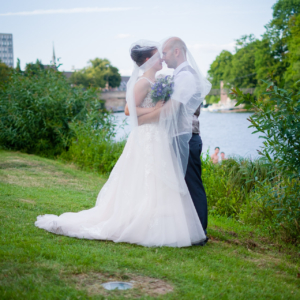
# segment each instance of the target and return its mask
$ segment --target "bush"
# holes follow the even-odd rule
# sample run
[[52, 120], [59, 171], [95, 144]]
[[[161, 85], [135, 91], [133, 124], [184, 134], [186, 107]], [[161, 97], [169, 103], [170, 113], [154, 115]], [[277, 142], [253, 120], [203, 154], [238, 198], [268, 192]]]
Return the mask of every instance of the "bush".
[[120, 142], [115, 142], [114, 139], [116, 132], [116, 125], [113, 116], [103, 111], [96, 107], [91, 107], [88, 111], [85, 122], [79, 121], [74, 122], [70, 125], [76, 137], [67, 151], [62, 154], [61, 158], [75, 163], [84, 169], [88, 169], [96, 171], [103, 174], [106, 174], [110, 172], [119, 158], [125, 145], [125, 140]]
[[249, 94], [245, 95], [238, 89], [233, 89], [233, 94], [237, 95], [238, 101], [237, 105], [246, 100], [253, 105], [255, 112], [249, 119], [251, 126], [257, 130], [253, 132], [262, 132], [261, 138], [265, 139], [263, 149], [258, 153], [265, 159], [265, 163], [268, 167], [273, 169], [273, 176], [269, 176], [271, 181], [267, 179], [258, 181], [260, 186], [256, 193], [265, 205], [265, 207], [271, 207], [274, 212], [274, 222], [279, 230], [283, 230], [288, 240], [298, 241], [300, 234], [300, 229], [299, 225], [300, 215], [300, 118], [300, 92], [297, 92], [298, 88], [294, 90], [288, 91], [278, 87], [272, 81], [266, 82], [267, 86], [267, 90], [257, 101]]
[[262, 160], [256, 160], [252, 161], [246, 158], [230, 158], [222, 162], [222, 164], [213, 164], [210, 159], [209, 155], [207, 153], [206, 157], [202, 156], [203, 173], [202, 177], [206, 192], [209, 207], [212, 213], [238, 218], [243, 206], [250, 201], [250, 196], [254, 191], [258, 182], [267, 178], [269, 179], [272, 175], [271, 170], [266, 166]]
[[230, 158], [220, 164], [213, 164], [208, 155], [202, 155], [202, 164], [203, 170], [202, 177], [207, 196], [208, 206], [210, 214], [225, 216], [234, 218], [244, 223], [261, 226], [276, 236], [281, 238], [287, 241], [297, 243], [299, 236], [299, 199], [296, 198], [300, 189], [299, 181], [294, 179], [291, 181], [288, 177], [278, 178], [277, 173], [264, 159], [257, 159], [253, 161], [245, 158]]
[[0, 89], [3, 88], [3, 85], [7, 84], [10, 78], [11, 72], [12, 72], [12, 68], [8, 67], [5, 63], [1, 62], [1, 59], [0, 62]]
[[208, 95], [207, 97], [206, 95], [205, 101], [206, 99], [206, 104], [210, 104], [217, 103], [220, 101], [220, 95]]
[[280, 235], [285, 240], [290, 242], [297, 243], [300, 235], [299, 220], [299, 199], [295, 198], [300, 188], [299, 182], [291, 182], [286, 178], [271, 182], [267, 180], [262, 183], [258, 182], [254, 190], [251, 194], [251, 201], [246, 202], [243, 206], [239, 215], [238, 218], [246, 223], [256, 225], [260, 224], [265, 227], [267, 226], [270, 232], [276, 235]]
[[0, 144], [2, 148], [13, 150], [17, 150], [52, 157], [58, 155], [64, 150], [68, 148], [74, 134], [69, 125], [73, 118], [82, 112], [86, 104], [96, 98], [97, 94], [93, 90], [83, 91], [79, 89], [72, 88], [62, 73], [52, 69], [45, 70], [36, 67], [35, 71], [24, 74], [20, 72], [14, 72], [11, 77], [9, 83], [4, 86], [0, 91]]

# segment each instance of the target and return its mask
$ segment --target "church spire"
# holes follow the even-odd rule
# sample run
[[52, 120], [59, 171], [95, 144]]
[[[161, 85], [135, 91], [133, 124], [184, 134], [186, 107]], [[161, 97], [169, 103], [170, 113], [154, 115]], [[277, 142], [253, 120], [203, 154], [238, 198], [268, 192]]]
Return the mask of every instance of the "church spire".
[[54, 66], [56, 63], [56, 59], [54, 45], [54, 41], [53, 44], [53, 53], [52, 62]]

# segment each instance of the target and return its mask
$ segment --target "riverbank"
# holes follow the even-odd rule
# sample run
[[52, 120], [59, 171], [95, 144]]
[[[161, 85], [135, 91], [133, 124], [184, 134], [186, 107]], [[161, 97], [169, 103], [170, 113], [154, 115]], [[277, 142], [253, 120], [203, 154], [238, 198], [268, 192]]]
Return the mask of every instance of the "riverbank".
[[[163, 299], [300, 299], [299, 282], [299, 253], [295, 247], [278, 242], [274, 243], [270, 237], [253, 226], [248, 226], [224, 217], [209, 216], [209, 234], [211, 238], [206, 247], [172, 248], [147, 248], [123, 243], [117, 244], [111, 242], [82, 240], [51, 234], [35, 227], [34, 223], [38, 215], [47, 213], [60, 214], [67, 211], [79, 211], [94, 206], [97, 195], [107, 178], [94, 173], [81, 171], [74, 166], [36, 156], [12, 152], [0, 151], [0, 203], [1, 207], [0, 292], [0, 299], [122, 299], [126, 298], [153, 299], [158, 296]], [[102, 282], [116, 280], [129, 281], [134, 280], [138, 283], [134, 290], [106, 292], [101, 286]]]

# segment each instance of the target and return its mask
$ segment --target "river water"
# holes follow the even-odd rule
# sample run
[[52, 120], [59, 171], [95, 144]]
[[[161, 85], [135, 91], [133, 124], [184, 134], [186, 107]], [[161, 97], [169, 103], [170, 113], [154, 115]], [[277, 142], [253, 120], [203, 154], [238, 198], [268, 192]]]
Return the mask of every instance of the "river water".
[[[247, 119], [252, 113], [215, 113], [204, 111], [202, 111], [200, 117], [200, 133], [203, 143], [203, 151], [205, 152], [209, 151], [210, 156], [214, 152], [214, 148], [218, 146], [221, 152], [225, 152], [225, 156], [240, 156], [252, 158], [258, 157], [257, 151], [262, 145], [263, 139], [258, 138], [260, 134], [251, 134], [255, 129], [247, 127], [251, 124]], [[118, 129], [116, 139], [118, 140], [130, 133], [130, 125], [126, 125]], [[128, 119], [123, 112], [114, 114], [118, 124], [121, 125], [124, 119], [129, 123]]]

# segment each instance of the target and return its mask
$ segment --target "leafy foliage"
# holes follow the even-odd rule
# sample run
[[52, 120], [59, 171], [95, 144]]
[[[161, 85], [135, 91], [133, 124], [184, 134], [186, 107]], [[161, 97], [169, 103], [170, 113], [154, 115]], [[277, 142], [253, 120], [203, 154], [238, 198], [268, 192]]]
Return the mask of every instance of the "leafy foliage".
[[95, 59], [89, 61], [90, 65], [87, 67], [79, 71], [75, 71], [72, 75], [70, 79], [72, 83], [78, 85], [82, 85], [85, 87], [93, 86], [96, 87], [104, 88], [107, 81], [109, 86], [113, 88], [119, 86], [121, 82], [121, 77], [119, 73], [117, 68], [111, 65], [110, 61], [106, 59], [95, 58]]
[[253, 133], [260, 132], [264, 134], [260, 137], [266, 140], [264, 142], [264, 147], [260, 153], [263, 156], [268, 159], [269, 163], [275, 163], [278, 169], [291, 177], [300, 179], [300, 92], [290, 92], [281, 88], [278, 88], [272, 81], [268, 81], [267, 91], [263, 94], [266, 98], [261, 98], [256, 102], [253, 96], [245, 95], [237, 88], [232, 90], [239, 99], [238, 103], [240, 103], [246, 99], [251, 102], [255, 109], [255, 114], [248, 119], [253, 124], [249, 127], [253, 127], [257, 130]]
[[1, 59], [0, 62], [0, 90], [1, 88], [1, 87], [9, 81], [12, 70], [11, 68], [6, 65], [6, 64], [1, 62]]
[[93, 106], [88, 109], [85, 122], [79, 121], [74, 122], [70, 125], [76, 137], [67, 151], [62, 154], [61, 158], [75, 163], [82, 168], [96, 171], [103, 174], [106, 174], [110, 172], [119, 158], [123, 150], [126, 140], [118, 142], [114, 141], [116, 130], [116, 124], [113, 115], [101, 112], [98, 106]]
[[206, 157], [202, 155], [203, 174], [202, 178], [204, 183], [209, 205], [212, 212], [221, 215], [232, 217], [236, 217], [241, 211], [243, 205], [249, 201], [251, 192], [253, 192], [258, 181], [268, 179], [271, 177], [270, 172], [272, 169], [264, 164], [263, 160], [256, 160], [252, 161], [246, 158], [230, 158], [217, 165], [213, 164], [207, 152]]
[[256, 86], [257, 82], [255, 74], [256, 74], [255, 65], [255, 53], [259, 42], [252, 34], [248, 36], [247, 35], [243, 36], [236, 41], [236, 53], [232, 57], [231, 65], [227, 67], [225, 74], [227, 79], [226, 81], [230, 88], [233, 84], [237, 85], [242, 88], [251, 88]]
[[216, 165], [212, 163], [208, 154], [205, 158], [203, 154], [202, 159], [203, 172], [202, 179], [205, 187], [210, 214], [220, 216], [224, 216], [236, 219], [245, 224], [249, 224], [259, 226], [280, 239], [294, 243], [298, 243], [300, 235], [299, 218], [299, 195], [300, 183], [295, 180], [291, 181], [288, 177], [276, 176], [278, 172], [273, 165], [266, 163], [265, 159], [258, 159], [253, 161], [243, 158], [231, 158]]
[[224, 79], [225, 77], [225, 72], [227, 72], [231, 65], [232, 57], [233, 56], [230, 51], [224, 50], [216, 57], [216, 58], [213, 63], [212, 63], [208, 72], [210, 82], [212, 83], [212, 88], [215, 89], [219, 89], [220, 87], [220, 81]]
[[257, 97], [266, 89], [266, 84], [258, 79], [263, 78], [269, 78], [277, 84], [281, 83], [286, 88], [291, 87], [295, 81], [300, 79], [299, 63], [300, 35], [299, 24], [300, 4], [300, 0], [278, 0], [273, 7], [273, 19], [265, 26], [266, 30], [261, 40], [256, 39], [253, 35], [243, 36], [236, 41], [236, 47], [234, 55], [227, 51], [222, 51], [212, 64], [208, 72], [214, 88], [218, 88], [220, 80], [224, 81], [225, 86], [231, 87], [236, 86], [240, 88], [250, 88], [255, 87], [255, 94]]
[[265, 82], [267, 85], [267, 91], [256, 101], [254, 97], [249, 94], [245, 95], [237, 88], [233, 89], [233, 93], [238, 97], [238, 101], [237, 105], [244, 101], [250, 101], [255, 110], [255, 114], [249, 118], [252, 127], [257, 130], [253, 132], [262, 132], [261, 138], [265, 139], [263, 149], [259, 152], [266, 161], [266, 165], [273, 169], [276, 174], [270, 178], [277, 184], [272, 184], [264, 180], [260, 181], [260, 194], [264, 195], [264, 199], [267, 198], [266, 205], [272, 207], [278, 211], [276, 215], [276, 224], [283, 227], [294, 238], [299, 237], [300, 233], [300, 228], [298, 222], [300, 219], [300, 121], [300, 92], [288, 91], [278, 87], [273, 81]]
[[[37, 75], [43, 70], [45, 69], [43, 64], [42, 64], [40, 60], [37, 59], [35, 63], [30, 63], [26, 64], [25, 71], [24, 70], [24, 75], [28, 76]], [[19, 64], [17, 67], [18, 68], [20, 68]]]
[[287, 58], [289, 66], [288, 67], [284, 75], [284, 77], [286, 84], [289, 88], [293, 88], [293, 83], [299, 81], [300, 79], [300, 24], [300, 14], [292, 17], [289, 22], [290, 26], [289, 51], [287, 54]]
[[210, 104], [217, 103], [220, 101], [220, 95], [208, 95], [205, 97], [206, 103], [206, 104]]
[[71, 88], [64, 76], [59, 72], [52, 69], [44, 70], [36, 65], [34, 68], [27, 68], [25, 74], [17, 72], [12, 73], [10, 82], [0, 90], [0, 146], [7, 149], [18, 150], [30, 153], [36, 153], [41, 155], [52, 156], [58, 155], [69, 146], [73, 133], [69, 125], [73, 118], [83, 111], [86, 103], [96, 98], [97, 94], [93, 90], [83, 91], [81, 89]]

